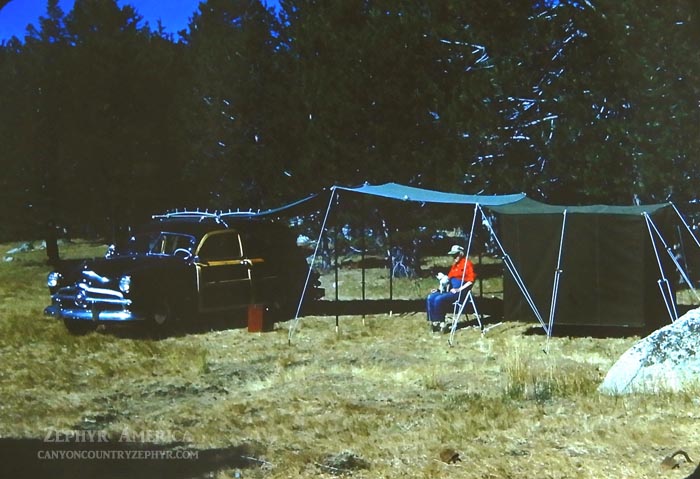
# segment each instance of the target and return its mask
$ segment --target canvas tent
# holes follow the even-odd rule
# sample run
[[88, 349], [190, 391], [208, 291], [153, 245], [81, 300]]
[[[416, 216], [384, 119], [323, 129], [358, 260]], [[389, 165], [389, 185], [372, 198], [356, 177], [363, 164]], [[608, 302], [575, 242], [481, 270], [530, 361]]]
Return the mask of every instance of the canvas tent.
[[[543, 311], [551, 311], [554, 302], [557, 325], [625, 327], [655, 329], [667, 323], [669, 314], [673, 317], [675, 303], [673, 282], [665, 275], [675, 271], [667, 252], [655, 245], [659, 240], [656, 231], [667, 237], [673, 212], [670, 204], [622, 207], [610, 206], [590, 206], [570, 207], [549, 205], [526, 199], [515, 204], [490, 208], [498, 214], [500, 230], [504, 245], [527, 282], [534, 302]], [[510, 320], [527, 318], [527, 305], [519, 296], [514, 282], [509, 278], [504, 278], [504, 318]]]
[[[467, 254], [469, 253], [478, 213], [491, 236], [509, 274], [504, 274], [504, 319], [529, 320], [534, 315], [547, 334], [551, 336], [555, 315], [558, 324], [584, 326], [610, 326], [654, 328], [677, 316], [673, 283], [667, 275], [682, 271], [664, 237], [668, 237], [669, 222], [674, 210], [681, 215], [672, 204], [622, 207], [601, 205], [593, 206], [558, 206], [543, 204], [528, 198], [523, 194], [501, 195], [467, 195], [430, 190], [391, 183], [380, 185], [364, 185], [354, 188], [332, 186], [320, 231], [319, 244], [336, 197], [340, 193], [362, 194], [406, 202], [470, 205], [474, 207]], [[301, 300], [294, 324], [289, 333], [290, 341], [299, 317]], [[498, 234], [490, 219], [495, 216], [499, 219]]]

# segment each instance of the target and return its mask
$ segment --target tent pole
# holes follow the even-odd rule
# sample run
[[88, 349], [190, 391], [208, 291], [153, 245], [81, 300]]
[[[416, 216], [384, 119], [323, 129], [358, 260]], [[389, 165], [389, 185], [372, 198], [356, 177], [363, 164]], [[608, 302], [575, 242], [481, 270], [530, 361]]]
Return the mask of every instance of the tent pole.
[[[478, 278], [479, 282], [479, 295], [480, 299], [483, 298], [483, 279], [480, 277]], [[478, 262], [480, 269], [482, 265], [482, 260], [483, 256], [482, 252], [479, 252], [478, 258]]]
[[[335, 299], [336, 305], [335, 324], [335, 330], [336, 334], [339, 334], [339, 315], [338, 311], [339, 293], [339, 278], [338, 255], [338, 251], [339, 247], [338, 240], [338, 222], [336, 221], [334, 232], [334, 268], [335, 290]], [[338, 205], [338, 197], [336, 197], [336, 208]]]
[[652, 222], [647, 212], [641, 213], [645, 219], [650, 238], [657, 261], [661, 277], [657, 282], [660, 289], [661, 294], [664, 301], [672, 323], [678, 319], [678, 314], [675, 307], [675, 303], [670, 293], [670, 285], [665, 275], [652, 230]]
[[692, 230], [685, 219], [681, 213], [673, 203], [670, 203], [676, 213], [679, 217], [692, 238], [697, 246], [700, 248], [700, 242], [693, 232]]
[[365, 326], [365, 312], [364, 308], [366, 299], [366, 267], [365, 263], [366, 253], [366, 227], [363, 214], [362, 228], [361, 237], [361, 279], [362, 299], [363, 311], [362, 318], [363, 326]]
[[387, 225], [387, 238], [390, 262], [389, 265], [389, 315], [391, 318], [393, 311], [393, 287], [394, 265], [394, 259], [391, 238], [391, 232], [389, 227]]
[[563, 213], [559, 249], [555, 271], [551, 302], [547, 335], [547, 340], [545, 349], [545, 353], [549, 353], [549, 346], [553, 328], [560, 280], [560, 277], [563, 272], [561, 268], [561, 263], [563, 248], [567, 216], [567, 210], [565, 209]]
[[475, 224], [477, 213], [479, 210], [480, 212], [480, 207], [478, 203], [474, 204], [474, 208], [471, 227], [467, 246], [466, 255], [469, 256], [471, 248], [474, 230], [475, 228]]
[[[473, 298], [473, 290], [475, 285], [473, 283], [471, 287], [467, 292], [463, 301], [462, 298], [462, 290], [459, 291], [457, 300], [453, 304], [453, 322], [450, 331], [450, 335], [448, 339], [448, 345], [452, 348], [458, 320], [463, 312], [468, 300], [470, 300], [476, 316], [480, 329], [483, 335], [483, 326]], [[479, 205], [476, 203], [473, 211], [471, 227], [465, 253], [466, 260], [469, 261], [469, 256], [474, 232], [476, 217], [479, 210]], [[466, 263], [462, 273], [461, 281], [463, 285], [467, 270]]]
[[689, 277], [685, 270], [679, 262], [677, 258], [673, 253], [672, 249], [667, 243], [656, 226], [652, 219], [645, 213], [648, 222], [648, 226], [653, 227], [654, 231], [658, 237], [661, 241], [669, 256], [673, 262], [685, 283], [686, 283], [693, 293], [698, 301], [700, 301], [700, 298]]
[[[471, 227], [468, 240], [467, 241], [467, 246], [465, 256], [468, 260], [470, 252], [474, 230], [477, 213], [479, 210], [479, 205], [480, 204], [476, 203], [474, 209], [472, 219]], [[460, 290], [458, 294], [458, 298], [453, 305], [453, 318], [457, 311], [457, 310], [462, 302], [462, 291]], [[462, 275], [461, 282], [464, 283], [467, 268], [465, 267], [463, 270]], [[474, 285], [472, 285], [473, 290]]]
[[[676, 213], [686, 229], [698, 248], [700, 248], [700, 242], [691, 228], [684, 217], [678, 209], [673, 203], [670, 203], [672, 207]], [[695, 273], [689, 268], [689, 273]], [[679, 232], [679, 237], [682, 242], [682, 238]], [[688, 267], [687, 259], [685, 259], [686, 265]], [[691, 289], [695, 292], [694, 288], [691, 285]], [[684, 259], [686, 257], [684, 253]], [[696, 295], [697, 298], [697, 294]]]
[[503, 257], [504, 264], [505, 264], [532, 310], [540, 324], [547, 334], [549, 334], [547, 327], [531, 296], [517, 270], [512, 260], [503, 247], [492, 226], [490, 221], [479, 206], [479, 208], [485, 221], [484, 223], [490, 234], [496, 242]]
[[325, 231], [327, 222], [331, 209], [336, 191], [336, 187], [331, 187], [331, 193], [317, 241], [315, 246], [314, 251], [302, 292], [295, 315], [294, 319], [288, 333], [288, 344], [291, 344], [291, 340], [299, 321], [300, 312], [313, 269], [318, 253], [319, 247], [322, 241], [323, 235]]

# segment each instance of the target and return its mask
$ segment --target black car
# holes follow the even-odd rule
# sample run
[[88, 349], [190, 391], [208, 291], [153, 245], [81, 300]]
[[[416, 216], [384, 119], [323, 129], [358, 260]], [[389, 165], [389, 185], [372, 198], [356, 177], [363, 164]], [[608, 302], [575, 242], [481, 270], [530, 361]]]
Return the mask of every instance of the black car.
[[50, 273], [47, 281], [52, 301], [44, 313], [63, 320], [69, 330], [76, 333], [88, 331], [100, 323], [146, 322], [157, 328], [166, 328], [178, 319], [194, 319], [210, 313], [224, 313], [247, 308], [250, 304], [261, 304], [277, 318], [293, 316], [306, 285], [305, 300], [323, 297], [317, 273], [310, 271], [303, 251], [296, 244], [294, 236], [286, 225], [248, 216], [181, 212], [154, 216], [154, 221], [132, 234], [124, 244], [110, 247], [105, 257], [68, 265]]

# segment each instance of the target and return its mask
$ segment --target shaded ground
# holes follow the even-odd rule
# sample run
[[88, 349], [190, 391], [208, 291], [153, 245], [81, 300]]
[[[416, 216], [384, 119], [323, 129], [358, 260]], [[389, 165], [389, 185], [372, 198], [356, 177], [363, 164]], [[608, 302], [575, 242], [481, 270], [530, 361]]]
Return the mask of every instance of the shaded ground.
[[[42, 439], [22, 439], [0, 438], [0, 475], [5, 478], [39, 478], [72, 479], [84, 477], [111, 479], [131, 478], [136, 479], [149, 479], [154, 477], [181, 478], [212, 477], [208, 474], [223, 469], [240, 469], [259, 465], [250, 457], [253, 453], [251, 448], [242, 446], [217, 449], [197, 449], [181, 444], [155, 444], [113, 441], [101, 442], [47, 442]], [[49, 440], [56, 440], [55, 436]]]
[[[397, 299], [391, 300], [385, 299], [383, 300], [342, 300], [338, 301], [326, 300], [310, 303], [304, 307], [304, 314], [311, 316], [354, 315], [370, 315], [394, 313], [425, 313], [425, 299]], [[494, 298], [476, 298], [479, 313], [486, 315], [496, 320], [501, 320], [503, 309], [501, 300]]]

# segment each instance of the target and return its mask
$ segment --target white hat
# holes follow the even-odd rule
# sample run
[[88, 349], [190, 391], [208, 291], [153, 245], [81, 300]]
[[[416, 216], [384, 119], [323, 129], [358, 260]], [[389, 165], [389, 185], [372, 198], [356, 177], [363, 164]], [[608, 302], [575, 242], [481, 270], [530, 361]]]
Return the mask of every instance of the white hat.
[[458, 245], [453, 245], [448, 253], [450, 256], [458, 254], [464, 254], [464, 250], [465, 251], [463, 247]]

